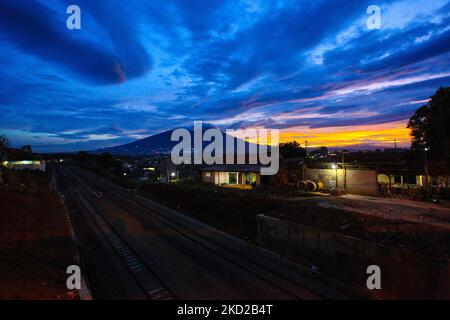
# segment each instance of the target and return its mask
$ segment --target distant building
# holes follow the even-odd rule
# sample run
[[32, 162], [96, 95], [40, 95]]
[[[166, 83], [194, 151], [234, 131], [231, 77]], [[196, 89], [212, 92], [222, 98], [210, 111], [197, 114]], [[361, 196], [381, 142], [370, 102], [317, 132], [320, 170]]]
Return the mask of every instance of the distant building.
[[305, 158], [280, 158], [279, 169], [277, 176], [277, 181], [280, 183], [295, 183], [303, 178], [303, 173], [302, 168], [305, 162]]
[[261, 183], [260, 171], [261, 167], [260, 165], [227, 165], [217, 165], [207, 166], [200, 169], [201, 177], [202, 182], [223, 186], [243, 188], [251, 188], [259, 186]]
[[170, 158], [165, 158], [167, 159], [162, 159], [159, 163], [159, 167], [160, 181], [165, 183], [169, 183], [177, 180], [179, 171], [178, 170], [177, 166], [172, 162]]
[[39, 160], [19, 160], [15, 161], [5, 161], [1, 164], [6, 167], [12, 170], [33, 170], [46, 171], [46, 165], [45, 161]]
[[[168, 183], [180, 181], [185, 180], [193, 180], [198, 179], [198, 172], [196, 171], [197, 165], [190, 164], [186, 164], [176, 165], [172, 162], [171, 158], [165, 158], [160, 160], [157, 167], [155, 165], [155, 172], [159, 172], [159, 181], [161, 182]], [[150, 167], [148, 173], [152, 172]]]
[[369, 168], [342, 167], [332, 163], [322, 163], [303, 165], [303, 170], [304, 180], [321, 181], [325, 190], [344, 190], [349, 193], [369, 195], [377, 195], [379, 191], [379, 186], [377, 180], [377, 173], [375, 169]]
[[338, 189], [350, 193], [358, 194], [375, 195], [381, 194], [388, 195], [402, 195], [414, 198], [421, 198], [425, 193], [428, 188], [429, 195], [438, 195], [449, 196], [449, 188], [450, 168], [444, 163], [430, 162], [427, 177], [423, 161], [413, 159], [409, 160], [400, 159], [399, 154], [380, 154], [372, 153], [367, 158], [365, 154], [360, 154], [360, 159], [356, 160], [351, 158], [342, 163], [338, 157], [332, 160], [336, 161], [315, 161], [303, 165], [303, 180], [322, 181], [324, 190], [333, 190]]
[[382, 194], [399, 194], [404, 195], [419, 196], [424, 193], [427, 188], [429, 195], [437, 195], [450, 196], [450, 182], [450, 169], [446, 163], [442, 162], [430, 162], [428, 166], [428, 177], [426, 173], [425, 167], [421, 162], [409, 162], [385, 165], [377, 167], [378, 179]]

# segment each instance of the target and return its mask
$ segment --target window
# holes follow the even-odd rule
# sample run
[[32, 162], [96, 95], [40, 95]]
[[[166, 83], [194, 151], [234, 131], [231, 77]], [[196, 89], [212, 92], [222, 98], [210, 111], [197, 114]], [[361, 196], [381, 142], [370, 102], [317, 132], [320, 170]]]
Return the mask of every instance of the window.
[[229, 173], [229, 184], [237, 184], [237, 173]]
[[414, 175], [406, 175], [408, 176], [404, 176], [403, 181], [404, 179], [404, 183], [409, 184], [416, 184], [416, 176]]
[[211, 173], [209, 172], [205, 172], [205, 177], [208, 177], [208, 179], [211, 175]]
[[256, 183], [256, 174], [254, 173], [245, 173], [245, 184], [250, 185]]

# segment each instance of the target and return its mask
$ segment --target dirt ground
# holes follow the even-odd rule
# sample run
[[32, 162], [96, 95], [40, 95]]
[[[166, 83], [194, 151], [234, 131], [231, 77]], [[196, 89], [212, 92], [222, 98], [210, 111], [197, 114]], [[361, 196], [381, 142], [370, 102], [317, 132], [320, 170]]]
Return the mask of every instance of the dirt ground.
[[378, 197], [370, 197], [349, 195], [341, 197], [300, 197], [287, 200], [248, 190], [236, 190], [210, 186], [174, 184], [170, 185], [163, 184], [147, 185], [141, 192], [145, 195], [168, 206], [183, 212], [217, 228], [246, 240], [254, 241], [256, 237], [256, 215], [264, 214], [353, 236], [415, 251], [428, 255], [450, 257], [450, 209], [442, 205], [397, 199], [389, 199]]
[[410, 249], [428, 255], [450, 257], [450, 209], [445, 206], [436, 204], [397, 199], [391, 199], [351, 195], [340, 197], [322, 197], [292, 201], [278, 210], [272, 211], [269, 215], [298, 223], [317, 227], [341, 233], [398, 247]]
[[10, 180], [19, 180], [25, 182], [27, 187], [22, 191], [12, 190], [0, 191], [0, 299], [4, 300], [17, 299], [37, 299], [41, 300], [68, 299], [75, 299], [76, 295], [66, 288], [66, 267], [74, 263], [75, 247], [71, 237], [70, 228], [66, 218], [64, 208], [58, 195], [49, 188], [49, 176], [38, 175], [19, 173]]
[[345, 195], [341, 197], [333, 198], [337, 203], [343, 207], [356, 207], [356, 203], [363, 213], [368, 211], [372, 214], [382, 216], [388, 218], [400, 218], [405, 221], [418, 222], [441, 225], [444, 227], [450, 225], [450, 207], [449, 203], [441, 204], [430, 202], [416, 201], [404, 199], [387, 198], [356, 195]]
[[256, 192], [253, 190], [243, 190], [217, 187], [213, 186], [197, 184], [180, 183], [178, 184], [151, 184], [145, 186], [139, 191], [144, 195], [154, 200], [179, 211], [196, 218], [201, 221], [223, 231], [243, 239], [252, 241], [256, 236], [256, 215], [280, 208], [284, 202], [271, 198], [265, 193]]

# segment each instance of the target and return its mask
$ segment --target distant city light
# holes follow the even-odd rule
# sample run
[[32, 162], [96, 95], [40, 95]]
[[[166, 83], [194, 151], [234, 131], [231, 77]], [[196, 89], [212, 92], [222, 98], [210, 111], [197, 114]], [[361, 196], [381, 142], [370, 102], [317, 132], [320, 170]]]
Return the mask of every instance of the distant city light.
[[5, 166], [12, 165], [10, 166], [19, 165], [40, 165], [41, 163], [41, 161], [29, 160], [23, 160], [21, 161], [4, 161], [3, 164]]

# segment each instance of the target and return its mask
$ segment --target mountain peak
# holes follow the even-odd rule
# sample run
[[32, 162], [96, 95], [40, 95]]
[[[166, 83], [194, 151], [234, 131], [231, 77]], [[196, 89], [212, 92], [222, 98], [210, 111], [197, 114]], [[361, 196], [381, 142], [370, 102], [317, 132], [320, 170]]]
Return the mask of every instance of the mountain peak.
[[[172, 132], [176, 129], [172, 129], [126, 144], [95, 150], [94, 153], [110, 153], [116, 155], [140, 155], [163, 154], [168, 154], [179, 141], [171, 141]], [[220, 129], [208, 123], [204, 123], [202, 126], [202, 132], [203, 132], [211, 128], [215, 128]], [[223, 137], [223, 145], [225, 145], [226, 134], [221, 130]], [[193, 126], [190, 128], [184, 128], [191, 132], [193, 139], [194, 131], [193, 133]], [[245, 141], [246, 147], [247, 151], [249, 143]], [[210, 144], [209, 142], [205, 142], [204, 145]]]

